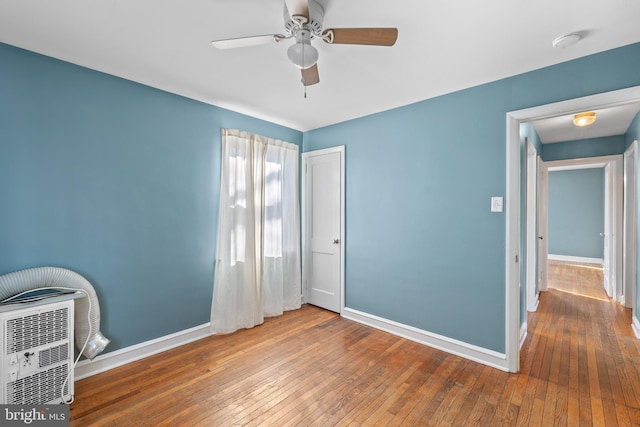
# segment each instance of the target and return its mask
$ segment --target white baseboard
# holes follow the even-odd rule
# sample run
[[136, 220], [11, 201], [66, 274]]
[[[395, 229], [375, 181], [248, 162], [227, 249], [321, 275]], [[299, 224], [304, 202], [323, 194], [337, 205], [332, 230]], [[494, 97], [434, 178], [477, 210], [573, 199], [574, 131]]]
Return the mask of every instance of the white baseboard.
[[521, 326], [520, 331], [520, 335], [519, 348], [521, 349], [527, 336], [527, 329], [528, 325], [527, 322], [524, 322]]
[[578, 263], [597, 264], [602, 266], [605, 261], [601, 258], [592, 258], [586, 257], [570, 256], [564, 255], [548, 254], [548, 259], [551, 260], [569, 262]]
[[390, 333], [440, 350], [480, 363], [505, 371], [509, 371], [505, 354], [497, 352], [423, 330], [373, 315], [349, 308], [345, 307], [341, 314], [344, 318], [358, 322]]
[[78, 363], [74, 371], [74, 376], [76, 381], [141, 359], [197, 340], [211, 335], [210, 330], [210, 324], [206, 323], [189, 329], [124, 348], [97, 356], [94, 360], [83, 360]]
[[640, 339], [640, 323], [639, 319], [635, 316], [633, 316], [632, 319], [632, 328], [636, 337], [636, 338]]
[[[345, 307], [342, 313], [343, 317], [443, 351], [463, 357], [507, 372], [506, 354], [500, 353], [393, 321]], [[79, 362], [74, 371], [75, 380], [80, 380], [176, 347], [210, 336], [210, 324], [207, 323], [199, 326], [97, 356], [94, 360], [83, 360]], [[521, 331], [520, 347], [526, 336], [526, 323]], [[638, 323], [638, 331], [640, 331], [640, 323]], [[636, 317], [633, 322], [637, 322]]]

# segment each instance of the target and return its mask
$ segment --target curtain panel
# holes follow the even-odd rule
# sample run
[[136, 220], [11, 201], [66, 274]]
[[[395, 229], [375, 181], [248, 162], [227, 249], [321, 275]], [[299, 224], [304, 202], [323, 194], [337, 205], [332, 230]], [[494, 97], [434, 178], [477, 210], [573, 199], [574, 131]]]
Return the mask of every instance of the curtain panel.
[[299, 167], [299, 150], [297, 145], [233, 129], [222, 129], [221, 179], [217, 251], [211, 317], [211, 330], [215, 333], [228, 333], [263, 323], [265, 317], [280, 315], [284, 311], [300, 308], [301, 302], [300, 239], [300, 225], [298, 173]]

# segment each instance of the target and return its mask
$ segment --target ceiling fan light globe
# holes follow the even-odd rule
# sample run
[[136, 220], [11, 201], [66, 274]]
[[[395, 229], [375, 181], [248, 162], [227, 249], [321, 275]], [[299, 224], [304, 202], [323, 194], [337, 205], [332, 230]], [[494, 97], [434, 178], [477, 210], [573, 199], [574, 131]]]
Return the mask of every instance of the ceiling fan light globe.
[[306, 69], [316, 64], [318, 60], [319, 56], [317, 49], [310, 44], [297, 42], [295, 44], [289, 47], [287, 51], [287, 55], [290, 61], [300, 69]]

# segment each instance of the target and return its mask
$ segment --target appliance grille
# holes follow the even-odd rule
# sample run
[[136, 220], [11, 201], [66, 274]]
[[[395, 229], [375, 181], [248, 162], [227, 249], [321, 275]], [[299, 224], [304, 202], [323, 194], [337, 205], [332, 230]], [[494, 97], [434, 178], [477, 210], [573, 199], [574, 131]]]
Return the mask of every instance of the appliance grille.
[[6, 335], [6, 355], [24, 350], [66, 339], [68, 335], [69, 328], [68, 321], [68, 309], [67, 307], [50, 311], [32, 314], [22, 317], [7, 320]]
[[[7, 383], [6, 390], [6, 403], [11, 404], [30, 405], [53, 401], [61, 397], [61, 389], [68, 372], [68, 365], [67, 363], [46, 370], [38, 372], [33, 375]], [[68, 382], [64, 388], [64, 394], [68, 395]]]
[[69, 347], [67, 343], [65, 343], [58, 346], [43, 350], [39, 352], [39, 367], [41, 368], [69, 359]]

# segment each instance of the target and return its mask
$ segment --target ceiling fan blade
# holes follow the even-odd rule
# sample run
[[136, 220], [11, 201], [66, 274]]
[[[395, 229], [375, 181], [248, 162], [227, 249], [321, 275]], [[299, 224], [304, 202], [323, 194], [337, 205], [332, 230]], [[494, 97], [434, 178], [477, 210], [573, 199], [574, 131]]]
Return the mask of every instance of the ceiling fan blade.
[[319, 76], [317, 63], [311, 67], [301, 70], [302, 76], [302, 82], [304, 86], [308, 86], [313, 85], [319, 83]]
[[328, 29], [323, 32], [323, 36], [327, 36], [323, 40], [330, 44], [351, 44], [366, 45], [389, 46], [393, 46], [397, 40], [398, 32], [398, 28], [340, 28], [336, 29]]
[[245, 37], [228, 39], [220, 40], [215, 40], [210, 43], [218, 49], [228, 49], [244, 47], [265, 44], [276, 41], [280, 38], [281, 40], [284, 36], [275, 35], [265, 35]]
[[308, 0], [285, 0], [285, 3], [290, 16], [304, 16], [308, 21], [309, 17], [309, 9]]

